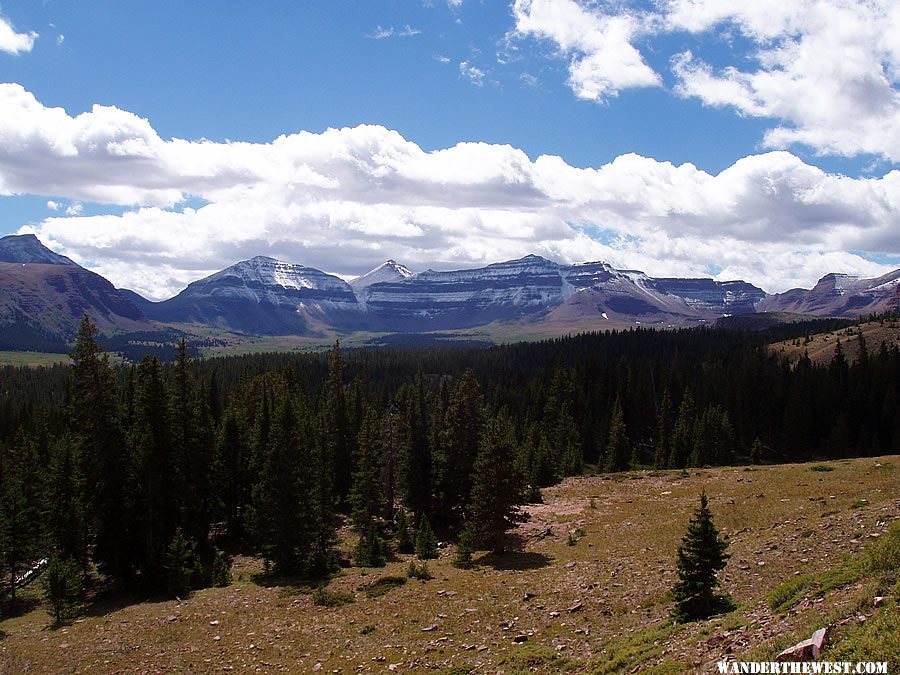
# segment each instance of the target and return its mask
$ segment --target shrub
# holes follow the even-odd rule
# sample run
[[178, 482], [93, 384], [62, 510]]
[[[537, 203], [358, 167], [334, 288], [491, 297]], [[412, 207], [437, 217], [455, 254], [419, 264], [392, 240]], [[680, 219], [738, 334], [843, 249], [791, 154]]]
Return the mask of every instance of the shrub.
[[428, 569], [427, 563], [425, 562], [418, 564], [414, 561], [410, 561], [407, 570], [407, 578], [425, 581], [432, 579], [432, 577]]
[[353, 595], [345, 592], [337, 591], [328, 591], [324, 586], [320, 586], [313, 592], [313, 601], [317, 606], [328, 607], [337, 607], [353, 603], [354, 599]]

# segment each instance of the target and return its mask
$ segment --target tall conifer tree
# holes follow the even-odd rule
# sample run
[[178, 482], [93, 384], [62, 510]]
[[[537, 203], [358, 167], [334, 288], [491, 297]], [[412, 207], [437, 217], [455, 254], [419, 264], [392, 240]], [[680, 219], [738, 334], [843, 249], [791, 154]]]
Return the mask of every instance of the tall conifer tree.
[[472, 549], [484, 548], [502, 554], [505, 550], [505, 533], [523, 519], [517, 506], [522, 503], [522, 480], [515, 464], [517, 445], [513, 424], [506, 414], [502, 412], [485, 424], [473, 472], [474, 482], [467, 510], [469, 515], [461, 537], [466, 545]]
[[66, 415], [69, 429], [80, 445], [80, 455], [85, 479], [86, 511], [89, 517], [93, 556], [101, 571], [122, 582], [128, 582], [132, 572], [131, 544], [126, 534], [127, 507], [126, 493], [129, 489], [130, 467], [125, 436], [121, 424], [121, 410], [116, 388], [115, 375], [98, 341], [98, 328], [85, 316], [82, 320], [71, 357], [73, 366], [70, 371], [70, 403]]

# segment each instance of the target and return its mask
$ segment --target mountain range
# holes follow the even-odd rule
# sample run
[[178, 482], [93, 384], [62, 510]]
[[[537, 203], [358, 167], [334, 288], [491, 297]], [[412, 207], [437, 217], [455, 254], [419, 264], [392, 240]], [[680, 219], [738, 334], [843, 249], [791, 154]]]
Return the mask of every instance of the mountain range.
[[811, 290], [795, 289], [773, 296], [741, 280], [719, 282], [708, 278], [653, 278], [639, 271], [617, 269], [603, 262], [562, 265], [535, 254], [474, 269], [415, 272], [391, 259], [350, 282], [310, 267], [258, 255], [190, 284], [173, 298], [154, 303], [127, 289], [116, 289], [109, 281], [45, 247], [34, 235], [12, 235], [0, 238], [0, 349], [41, 349], [70, 342], [82, 315], [88, 314], [104, 332], [146, 331], [163, 324], [192, 324], [253, 335], [318, 335], [329, 331], [416, 332], [473, 328], [496, 322], [570, 326], [599, 329], [628, 323], [665, 327], [702, 324], [726, 316], [764, 312], [786, 312], [819, 316], [855, 316], [900, 308], [900, 269], [873, 280], [838, 274], [825, 275]]

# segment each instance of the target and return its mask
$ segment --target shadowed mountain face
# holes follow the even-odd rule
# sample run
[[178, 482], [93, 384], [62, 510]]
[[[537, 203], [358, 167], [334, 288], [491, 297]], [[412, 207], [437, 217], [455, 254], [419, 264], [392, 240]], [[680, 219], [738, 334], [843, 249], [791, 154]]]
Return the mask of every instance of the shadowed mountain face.
[[0, 349], [37, 349], [45, 351], [64, 351], [76, 333], [82, 317], [87, 313], [102, 331], [117, 330], [131, 331], [148, 329], [152, 326], [141, 310], [125, 297], [105, 278], [81, 267], [66, 257], [57, 254], [44, 247], [34, 235], [10, 235], [0, 239]]
[[310, 334], [318, 326], [343, 327], [349, 318], [358, 319], [360, 311], [354, 292], [346, 282], [339, 278], [305, 266], [282, 262], [268, 257], [259, 256], [238, 263], [206, 278], [194, 282], [175, 297], [158, 303], [147, 303], [141, 307], [149, 317], [162, 321], [196, 323], [253, 334]]
[[0, 267], [0, 349], [39, 349], [45, 351], [65, 350], [65, 345], [74, 338], [81, 319], [87, 313], [102, 331], [116, 330], [132, 331], [150, 328], [150, 323], [139, 309], [122, 295], [103, 277], [73, 264], [11, 263], [1, 262]]
[[874, 312], [895, 311], [900, 309], [900, 269], [875, 279], [864, 279], [847, 275], [832, 273], [821, 278], [812, 290], [794, 289], [768, 297], [757, 306], [757, 311], [806, 313], [821, 316], [855, 316], [866, 315]]

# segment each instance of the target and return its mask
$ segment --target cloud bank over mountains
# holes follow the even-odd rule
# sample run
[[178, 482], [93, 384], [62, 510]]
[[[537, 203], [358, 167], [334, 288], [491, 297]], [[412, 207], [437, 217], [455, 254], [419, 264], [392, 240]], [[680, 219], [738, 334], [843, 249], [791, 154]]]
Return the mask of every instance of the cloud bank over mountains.
[[536, 253], [565, 262], [601, 259], [657, 275], [713, 275], [718, 279], [743, 278], [771, 292], [805, 284], [832, 270], [873, 276], [889, 269], [849, 251], [873, 251], [900, 255], [900, 170], [876, 179], [831, 175], [783, 150], [745, 157], [715, 176], [688, 164], [678, 166], [628, 153], [598, 168], [575, 168], [556, 156], [531, 157], [509, 145], [465, 143], [429, 152], [384, 126], [367, 126], [283, 135], [268, 143], [162, 140], [148, 120], [114, 107], [98, 106], [74, 116], [59, 108], [48, 108], [18, 84], [0, 84], [0, 195], [42, 194], [57, 204], [89, 202], [126, 206], [122, 214], [54, 216], [22, 228], [114, 281], [155, 298], [171, 296], [190, 281], [254, 254], [270, 254], [344, 275], [359, 274], [391, 257], [411, 266], [465, 267]]

